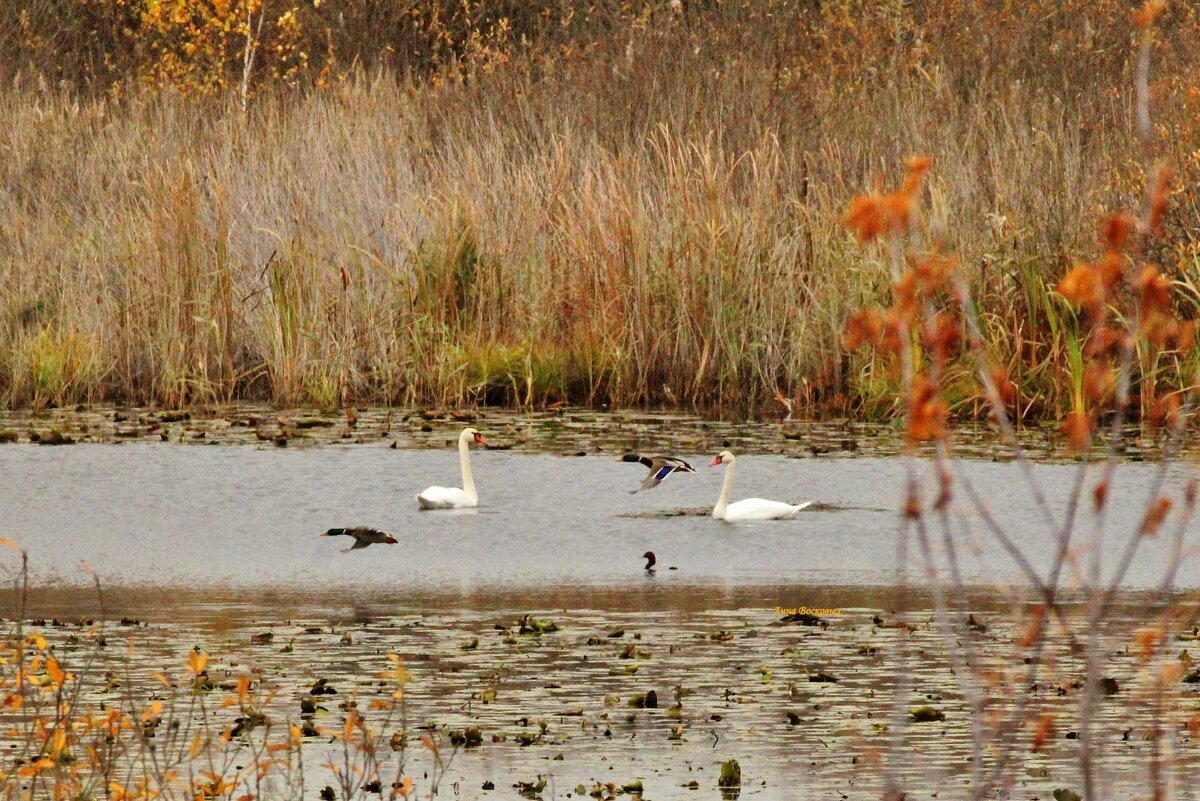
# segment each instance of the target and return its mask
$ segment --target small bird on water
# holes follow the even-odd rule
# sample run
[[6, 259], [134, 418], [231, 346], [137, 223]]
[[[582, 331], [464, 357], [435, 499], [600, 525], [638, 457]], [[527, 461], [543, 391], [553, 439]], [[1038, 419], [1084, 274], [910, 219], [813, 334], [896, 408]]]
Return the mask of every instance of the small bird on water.
[[365, 548], [372, 544], [394, 544], [398, 542], [394, 537], [386, 533], [370, 527], [362, 526], [350, 528], [330, 528], [321, 536], [336, 536], [343, 535], [352, 537], [357, 541], [349, 548], [343, 549], [343, 553], [358, 549]]
[[[646, 559], [647, 563], [644, 567], [644, 569], [648, 575], [653, 575], [656, 571], [655, 567], [657, 563], [656, 557], [653, 551], [647, 551], [642, 556], [642, 558]], [[667, 570], [677, 570], [678, 568], [674, 566], [669, 566]]]
[[650, 472], [638, 489], [630, 491], [632, 495], [642, 490], [653, 488], [658, 485], [668, 476], [674, 472], [689, 472], [694, 473], [695, 471], [687, 462], [677, 457], [665, 456], [647, 456], [635, 454], [630, 454], [624, 457], [621, 461], [637, 462], [649, 468]]

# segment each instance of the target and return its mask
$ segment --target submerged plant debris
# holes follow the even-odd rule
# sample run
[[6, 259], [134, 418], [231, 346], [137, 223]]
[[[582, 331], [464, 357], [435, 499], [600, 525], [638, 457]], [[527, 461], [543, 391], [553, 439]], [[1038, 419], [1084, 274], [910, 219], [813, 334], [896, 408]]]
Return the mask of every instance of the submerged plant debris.
[[[641, 411], [605, 412], [570, 407], [543, 411], [516, 411], [494, 408], [468, 409], [392, 409], [377, 407], [355, 411], [352, 425], [344, 411], [280, 410], [258, 404], [230, 407], [198, 407], [185, 412], [145, 408], [83, 407], [37, 411], [0, 411], [0, 444], [29, 443], [60, 445], [90, 442], [144, 442], [204, 445], [249, 444], [261, 447], [301, 447], [333, 444], [365, 447], [444, 448], [469, 424], [487, 433], [491, 449], [578, 456], [610, 452], [615, 460], [633, 452], [715, 453], [721, 450], [821, 459], [895, 455], [905, 451], [904, 431], [896, 425], [842, 420], [796, 423], [763, 417], [739, 422], [717, 421], [686, 413]], [[992, 426], [966, 425], [957, 428], [957, 456], [1006, 460], [1010, 455]], [[1022, 429], [1022, 443], [1028, 456], [1045, 461], [1077, 458], [1062, 446], [1055, 424]], [[1151, 460], [1161, 453], [1161, 436], [1132, 427], [1127, 430], [1122, 450], [1129, 461]], [[670, 514], [688, 516], [700, 510], [682, 509]], [[816, 502], [812, 511], [837, 511]]]
[[[911, 629], [879, 626], [877, 609], [848, 609], [822, 627], [774, 625], [773, 609], [678, 611], [524, 610], [403, 612], [360, 619], [340, 615], [235, 621], [195, 608], [185, 620], [127, 627], [39, 619], [22, 625], [24, 634], [78, 683], [84, 705], [120, 704], [163, 714], [155, 699], [209, 698], [218, 724], [230, 727], [232, 752], [248, 749], [253, 733], [295, 729], [308, 787], [335, 785], [326, 765], [340, 759], [340, 738], [321, 736], [371, 719], [391, 690], [381, 676], [402, 675], [407, 720], [420, 723], [403, 732], [396, 723], [378, 732], [385, 753], [407, 753], [409, 770], [419, 776], [418, 740], [450, 759], [443, 781], [465, 788], [512, 787], [532, 798], [556, 788], [614, 788], [601, 796], [642, 793], [657, 799], [687, 798], [692, 789], [739, 789], [743, 797], [779, 797], [797, 753], [804, 753], [805, 782], [850, 799], [879, 798], [878, 756], [893, 720], [892, 694], [902, 670], [911, 726], [904, 735], [923, 759], [899, 767], [912, 784], [969, 792], [970, 719], [932, 612], [910, 612]], [[1154, 712], [1145, 691], [1146, 677], [1130, 659], [1112, 658], [1105, 681], [1120, 682], [1122, 701], [1101, 704], [1098, 721], [1107, 747], [1105, 766], [1118, 788], [1139, 778], [1151, 744], [1140, 736]], [[1078, 783], [1075, 749], [1066, 724], [1077, 685], [1013, 687], [1014, 698], [1029, 692], [1041, 709], [1064, 715], [1060, 733], [1031, 755], [1010, 797], [1032, 799]], [[984, 660], [1000, 669], [1023, 632], [1019, 608], [1009, 615], [988, 614], [989, 630], [978, 634]], [[537, 637], [487, 636], [514, 621], [538, 625]], [[1079, 676], [1083, 664], [1065, 645], [1056, 655], [1064, 676]], [[1174, 759], [1195, 769], [1199, 761], [1185, 729]], [[248, 691], [262, 703], [220, 709], [220, 697]], [[648, 655], [635, 675], [618, 669], [631, 651]], [[615, 647], [614, 631], [637, 632], [638, 646]], [[1180, 682], [1185, 701], [1194, 706], [1197, 690]], [[250, 628], [272, 632], [275, 637], [245, 636]], [[105, 648], [94, 646], [96, 630], [104, 633]]]

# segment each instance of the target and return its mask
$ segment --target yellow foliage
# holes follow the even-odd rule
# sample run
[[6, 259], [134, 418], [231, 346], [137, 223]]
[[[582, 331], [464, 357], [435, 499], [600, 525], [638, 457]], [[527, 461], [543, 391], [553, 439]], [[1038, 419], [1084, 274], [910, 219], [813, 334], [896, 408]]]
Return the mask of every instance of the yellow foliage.
[[307, 63], [307, 56], [297, 48], [302, 32], [295, 5], [285, 6], [281, 13], [268, 15], [268, 2], [264, 0], [211, 0], [199, 3], [192, 0], [145, 0], [139, 15], [141, 26], [132, 36], [149, 56], [141, 71], [142, 82], [161, 88], [171, 88], [186, 94], [207, 95], [233, 88], [249, 93], [255, 75], [264, 70], [275, 79], [286, 82], [294, 82]]
[[199, 651], [191, 651], [188, 657], [188, 670], [193, 674], [199, 674], [204, 671], [208, 660], [207, 654]]

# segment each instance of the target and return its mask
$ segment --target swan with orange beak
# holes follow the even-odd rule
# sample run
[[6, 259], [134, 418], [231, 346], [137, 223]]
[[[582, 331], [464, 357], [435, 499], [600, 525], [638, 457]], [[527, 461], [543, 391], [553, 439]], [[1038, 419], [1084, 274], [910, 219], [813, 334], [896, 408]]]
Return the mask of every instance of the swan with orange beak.
[[712, 512], [713, 518], [729, 521], [753, 521], [783, 519], [794, 517], [798, 512], [810, 505], [811, 501], [796, 505], [758, 498], [749, 498], [732, 503], [728, 501], [733, 481], [736, 459], [730, 451], [723, 451], [711, 462], [710, 467], [725, 464], [726, 471], [720, 496]]
[[463, 488], [434, 486], [427, 488], [416, 496], [417, 502], [422, 509], [445, 509], [470, 508], [478, 506], [478, 496], [469, 461], [469, 446], [472, 441], [485, 447], [489, 446], [486, 440], [474, 427], [468, 427], [462, 431], [458, 439], [458, 447]]

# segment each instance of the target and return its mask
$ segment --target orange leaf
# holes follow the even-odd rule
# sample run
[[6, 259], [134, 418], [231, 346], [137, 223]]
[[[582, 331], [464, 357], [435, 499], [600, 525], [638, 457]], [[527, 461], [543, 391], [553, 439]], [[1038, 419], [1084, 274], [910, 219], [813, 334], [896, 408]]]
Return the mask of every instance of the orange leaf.
[[47, 659], [46, 669], [54, 685], [61, 686], [67, 675], [62, 671], [56, 658], [52, 656]]
[[927, 378], [921, 377], [915, 382], [910, 397], [910, 407], [908, 425], [908, 438], [910, 442], [918, 442], [942, 439], [946, 433], [946, 423], [949, 412], [948, 405], [938, 394], [938, 386]]
[[919, 189], [925, 175], [932, 169], [933, 161], [929, 156], [915, 156], [906, 160], [906, 176], [902, 191], [911, 196]]
[[1162, 641], [1164, 633], [1161, 628], [1153, 627], [1148, 627], [1137, 630], [1134, 634], [1133, 639], [1136, 646], [1135, 653], [1140, 657], [1144, 659], [1149, 658], [1155, 652]]
[[162, 701], [155, 701], [141, 714], [141, 719], [143, 723], [147, 722], [157, 716], [162, 712], [164, 705]]
[[1165, 214], [1169, 199], [1171, 182], [1173, 178], [1173, 172], [1170, 167], [1164, 167], [1158, 171], [1156, 186], [1151, 199], [1148, 220], [1148, 226], [1150, 231], [1156, 234], [1162, 234], [1162, 220]]
[[1166, 311], [1170, 304], [1170, 295], [1171, 279], [1161, 274], [1157, 267], [1147, 264], [1142, 267], [1137, 278], [1134, 283], [1134, 288], [1138, 293], [1144, 315], [1152, 311]]
[[1079, 264], [1070, 270], [1056, 287], [1056, 291], [1068, 300], [1079, 306], [1094, 308], [1098, 306], [1102, 298], [1102, 284], [1099, 274], [1090, 264]]
[[18, 769], [18, 775], [22, 777], [30, 777], [35, 775], [43, 770], [53, 767], [55, 763], [47, 757], [43, 757], [36, 761]]
[[1133, 14], [1133, 21], [1139, 27], [1144, 29], [1150, 27], [1164, 11], [1166, 4], [1164, 0], [1147, 0], [1138, 11]]
[[879, 194], [859, 195], [853, 199], [842, 221], [844, 226], [856, 234], [860, 242], [865, 243], [874, 239], [885, 231], [884, 216], [881, 203], [882, 198]]
[[349, 740], [353, 733], [354, 729], [358, 723], [359, 719], [358, 713], [352, 709], [347, 716], [344, 724], [343, 735], [344, 739]]
[[188, 660], [188, 670], [194, 674], [198, 674], [204, 671], [209, 657], [203, 652], [193, 650], [189, 653]]
[[1017, 642], [1020, 647], [1025, 648], [1030, 646], [1040, 638], [1045, 618], [1045, 607], [1039, 604], [1032, 607], [1030, 611], [1030, 619], [1025, 630]]
[[1129, 214], [1117, 213], [1109, 217], [1103, 228], [1102, 237], [1108, 249], [1112, 251], [1119, 251], [1123, 249], [1130, 235], [1136, 228], [1136, 221]]
[[1159, 496], [1147, 511], [1140, 528], [1139, 533], [1143, 536], [1151, 536], [1155, 535], [1173, 504], [1166, 496]]
[[844, 342], [847, 350], [854, 350], [865, 344], [874, 344], [879, 340], [883, 332], [883, 321], [879, 312], [873, 309], [864, 309], [855, 314], [847, 323], [844, 336]]
[[1053, 715], [1049, 713], [1043, 713], [1038, 719], [1035, 725], [1034, 735], [1032, 747], [1032, 752], [1037, 753], [1042, 749], [1046, 743], [1054, 738], [1055, 728]]

